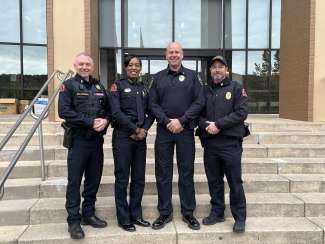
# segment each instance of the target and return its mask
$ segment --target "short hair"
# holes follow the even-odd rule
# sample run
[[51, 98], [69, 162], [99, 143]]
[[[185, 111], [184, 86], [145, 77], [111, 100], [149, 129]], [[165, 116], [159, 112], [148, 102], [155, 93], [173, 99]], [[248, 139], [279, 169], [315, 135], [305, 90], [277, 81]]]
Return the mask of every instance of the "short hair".
[[74, 57], [76, 58], [80, 56], [86, 56], [91, 58], [92, 59], [91, 55], [89, 55], [89, 54], [85, 52], [81, 52], [79, 53]]
[[139, 56], [135, 55], [129, 55], [125, 57], [124, 62], [124, 67], [126, 68], [129, 64], [132, 59], [135, 58], [139, 61], [140, 65], [141, 68], [142, 66], [142, 62]]

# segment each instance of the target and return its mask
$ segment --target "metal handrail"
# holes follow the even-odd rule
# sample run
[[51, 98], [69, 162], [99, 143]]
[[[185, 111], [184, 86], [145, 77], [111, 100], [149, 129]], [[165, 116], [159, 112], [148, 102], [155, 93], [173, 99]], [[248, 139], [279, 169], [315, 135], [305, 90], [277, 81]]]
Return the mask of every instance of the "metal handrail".
[[[42, 94], [50, 82], [56, 75], [60, 82], [60, 84], [50, 98], [47, 105], [37, 119], [23, 142], [20, 146], [11, 160], [10, 163], [5, 170], [0, 179], [0, 199], [2, 199], [4, 192], [4, 185], [10, 174], [20, 157], [24, 151], [30, 140], [46, 115], [47, 115], [49, 108], [53, 102], [55, 98], [59, 92], [60, 87], [63, 82], [74, 74], [70, 69], [66, 74], [62, 72], [57, 70], [51, 75], [37, 94], [28, 107], [24, 112], [18, 119], [16, 123], [7, 134], [3, 139], [0, 144], [0, 152], [20, 125], [27, 115], [32, 109], [36, 101]], [[42, 171], [42, 177], [45, 175], [44, 170], [45, 172], [44, 157], [44, 152], [42, 147], [40, 144]], [[42, 137], [42, 131], [39, 131], [41, 135]]]

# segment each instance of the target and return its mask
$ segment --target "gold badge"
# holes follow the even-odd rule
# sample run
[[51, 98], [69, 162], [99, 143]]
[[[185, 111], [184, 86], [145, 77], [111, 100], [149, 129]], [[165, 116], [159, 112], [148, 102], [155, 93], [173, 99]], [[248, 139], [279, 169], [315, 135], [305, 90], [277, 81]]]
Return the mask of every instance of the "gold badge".
[[184, 75], [180, 75], [179, 77], [179, 81], [182, 82], [185, 80], [185, 76]]
[[232, 96], [231, 92], [227, 92], [225, 96], [226, 99], [229, 100], [230, 100]]
[[97, 83], [95, 86], [97, 90], [101, 90], [101, 88]]

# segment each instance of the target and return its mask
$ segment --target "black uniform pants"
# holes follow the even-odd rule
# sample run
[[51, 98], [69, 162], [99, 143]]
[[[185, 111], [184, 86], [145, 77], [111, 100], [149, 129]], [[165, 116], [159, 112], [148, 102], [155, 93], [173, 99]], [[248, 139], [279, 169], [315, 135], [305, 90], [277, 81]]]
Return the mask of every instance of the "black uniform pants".
[[66, 194], [66, 207], [68, 214], [67, 222], [70, 224], [80, 222], [81, 216], [79, 212], [80, 208], [80, 187], [83, 173], [85, 177], [84, 182], [84, 187], [82, 195], [84, 199], [82, 206], [82, 216], [87, 217], [92, 217], [95, 213], [95, 207], [96, 195], [99, 187], [102, 174], [103, 164], [103, 137], [98, 135], [99, 136], [94, 136], [88, 139], [77, 135], [74, 139], [72, 147], [68, 152], [67, 167], [68, 165], [68, 182]]
[[[130, 224], [134, 220], [142, 218], [142, 208], [141, 203], [144, 190], [145, 182], [146, 151], [146, 140], [140, 141], [136, 141], [129, 138], [129, 134], [120, 130], [114, 129], [112, 141], [113, 148], [115, 183], [115, 200], [118, 224]], [[127, 201], [127, 189], [129, 181], [130, 172], [131, 170], [130, 194], [129, 205]]]
[[224, 175], [226, 176], [230, 191], [230, 209], [235, 220], [242, 221], [246, 221], [246, 199], [242, 183], [241, 170], [242, 142], [235, 138], [218, 140], [217, 138], [212, 138], [204, 140], [204, 163], [206, 175], [208, 180], [209, 190], [211, 198], [211, 212], [215, 213], [218, 217], [224, 216], [225, 203], [224, 190]]
[[166, 128], [160, 125], [157, 125], [157, 134], [155, 142], [155, 171], [158, 194], [158, 210], [161, 215], [168, 215], [172, 213], [172, 192], [173, 170], [173, 162], [174, 148], [176, 144], [176, 154], [178, 171], [179, 175], [178, 184], [181, 206], [181, 211], [183, 215], [191, 215], [196, 207], [194, 183], [193, 179], [194, 171], [195, 145], [193, 130], [185, 129], [180, 134], [173, 134]]

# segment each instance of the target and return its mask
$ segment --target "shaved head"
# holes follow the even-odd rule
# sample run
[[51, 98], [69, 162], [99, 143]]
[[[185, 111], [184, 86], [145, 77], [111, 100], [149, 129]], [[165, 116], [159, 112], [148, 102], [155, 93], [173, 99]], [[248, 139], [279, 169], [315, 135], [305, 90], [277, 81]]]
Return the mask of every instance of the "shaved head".
[[165, 52], [166, 58], [169, 64], [169, 68], [174, 71], [178, 71], [180, 68], [182, 63], [183, 57], [183, 50], [181, 44], [177, 42], [173, 42], [169, 43], [166, 49], [166, 54]]

